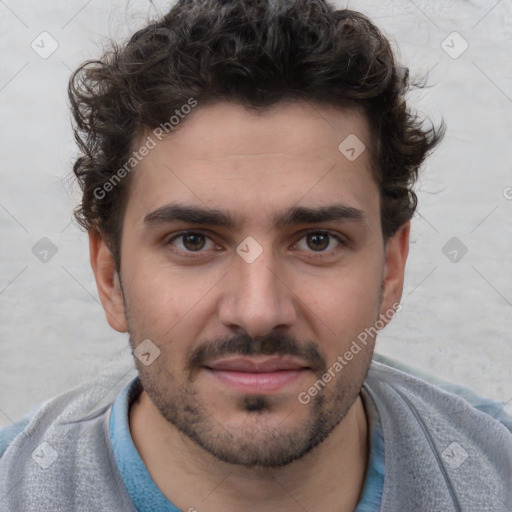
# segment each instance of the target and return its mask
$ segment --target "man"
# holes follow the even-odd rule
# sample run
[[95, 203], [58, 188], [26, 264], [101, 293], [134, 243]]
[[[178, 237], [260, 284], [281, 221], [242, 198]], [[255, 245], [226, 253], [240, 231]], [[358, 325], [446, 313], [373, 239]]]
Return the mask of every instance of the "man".
[[164, 18], [136, 33], [124, 47], [115, 47], [99, 61], [86, 63], [71, 77], [70, 96], [81, 154], [73, 169], [84, 191], [77, 218], [89, 232], [91, 264], [108, 323], [117, 331], [128, 332], [138, 375], [106, 386], [78, 388], [48, 401], [4, 435], [0, 468], [0, 502], [3, 510], [68, 510], [309, 511], [506, 511], [512, 508], [512, 437], [509, 419], [492, 403], [459, 389], [464, 399], [386, 364], [371, 361], [377, 333], [399, 310], [409, 238], [409, 224], [417, 203], [412, 187], [423, 160], [441, 139], [443, 128], [426, 130], [407, 107], [408, 71], [397, 65], [388, 42], [370, 21], [354, 11], [335, 9], [321, 0], [181, 0]]

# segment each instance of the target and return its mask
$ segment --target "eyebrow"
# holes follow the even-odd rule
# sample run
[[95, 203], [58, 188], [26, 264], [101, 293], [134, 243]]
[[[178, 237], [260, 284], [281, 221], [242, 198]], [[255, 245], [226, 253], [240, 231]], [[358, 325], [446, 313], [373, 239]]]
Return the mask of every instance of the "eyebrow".
[[340, 220], [353, 220], [360, 221], [366, 218], [365, 211], [341, 204], [335, 204], [327, 206], [315, 208], [301, 207], [293, 207], [289, 210], [283, 213], [274, 216], [274, 224], [278, 227], [283, 227], [298, 224], [309, 224]]
[[190, 206], [174, 204], [170, 204], [161, 207], [147, 214], [144, 218], [144, 224], [160, 224], [181, 221], [188, 223], [199, 224], [207, 224], [227, 227], [228, 228], [234, 228], [237, 223], [236, 219], [230, 213], [216, 209], [212, 209], [194, 206]]
[[[233, 229], [240, 224], [239, 218], [226, 211], [195, 206], [173, 204], [167, 204], [147, 214], [144, 218], [144, 225], [156, 225], [180, 221], [188, 223], [220, 226]], [[275, 227], [284, 227], [299, 224], [311, 224], [339, 220], [351, 220], [360, 221], [366, 219], [366, 212], [340, 203], [316, 208], [295, 206], [284, 212], [274, 215], [273, 219]]]

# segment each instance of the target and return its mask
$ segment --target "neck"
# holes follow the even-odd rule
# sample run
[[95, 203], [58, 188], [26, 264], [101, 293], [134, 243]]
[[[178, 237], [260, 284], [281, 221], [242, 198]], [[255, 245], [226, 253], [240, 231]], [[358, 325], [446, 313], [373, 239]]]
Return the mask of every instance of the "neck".
[[152, 478], [161, 491], [175, 506], [185, 511], [232, 512], [247, 508], [248, 503], [252, 512], [260, 512], [277, 509], [283, 512], [296, 511], [298, 507], [307, 510], [330, 510], [338, 512], [354, 512], [363, 486], [368, 450], [367, 422], [362, 400], [358, 397], [342, 421], [321, 444], [300, 459], [280, 468], [247, 468], [226, 463], [212, 456], [166, 421], [143, 391], [130, 410], [129, 419], [133, 441]]

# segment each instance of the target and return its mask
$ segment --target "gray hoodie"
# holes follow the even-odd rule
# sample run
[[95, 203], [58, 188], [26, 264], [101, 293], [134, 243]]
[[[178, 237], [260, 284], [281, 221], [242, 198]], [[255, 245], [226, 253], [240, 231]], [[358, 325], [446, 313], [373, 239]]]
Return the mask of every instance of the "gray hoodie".
[[[474, 408], [467, 400], [392, 367], [373, 361], [363, 388], [363, 394], [374, 402], [379, 414], [383, 437], [385, 474], [380, 512], [512, 512], [512, 433], [502, 424], [487, 414]], [[119, 392], [137, 373], [132, 369], [123, 375], [110, 376], [74, 389], [44, 402], [0, 457], [0, 512], [66, 512], [83, 511], [136, 512], [119, 473], [110, 442], [108, 424], [113, 401]]]

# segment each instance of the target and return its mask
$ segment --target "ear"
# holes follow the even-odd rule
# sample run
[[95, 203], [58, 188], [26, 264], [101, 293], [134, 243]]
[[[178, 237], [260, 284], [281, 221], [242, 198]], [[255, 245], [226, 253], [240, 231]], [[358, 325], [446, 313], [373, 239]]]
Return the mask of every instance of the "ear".
[[396, 310], [396, 306], [400, 301], [402, 295], [404, 279], [405, 266], [409, 250], [410, 221], [408, 221], [402, 225], [392, 237], [386, 242], [385, 251], [384, 273], [382, 287], [382, 302], [380, 310], [381, 319], [386, 323], [391, 319], [390, 310]]
[[99, 295], [102, 305], [105, 311], [107, 321], [114, 330], [121, 332], [127, 332], [127, 327], [126, 314], [120, 280], [115, 268], [115, 260], [102, 235], [97, 230], [89, 230], [89, 239], [90, 261], [94, 274]]

